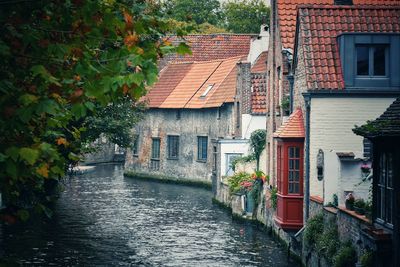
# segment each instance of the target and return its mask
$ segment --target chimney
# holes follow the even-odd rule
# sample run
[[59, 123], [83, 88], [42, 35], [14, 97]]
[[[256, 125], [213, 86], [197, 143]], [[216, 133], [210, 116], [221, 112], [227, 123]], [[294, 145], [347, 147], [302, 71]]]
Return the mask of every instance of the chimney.
[[336, 5], [353, 5], [353, 0], [335, 0], [334, 3]]

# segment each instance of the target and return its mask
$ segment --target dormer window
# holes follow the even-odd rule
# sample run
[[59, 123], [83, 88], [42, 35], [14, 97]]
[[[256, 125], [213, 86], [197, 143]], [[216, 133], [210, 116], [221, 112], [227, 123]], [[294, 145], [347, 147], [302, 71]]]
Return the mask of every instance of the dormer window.
[[400, 90], [400, 35], [393, 33], [381, 34], [383, 33], [346, 33], [338, 37], [341, 63], [343, 71], [343, 76], [345, 84], [345, 88], [349, 89], [366, 90], [370, 91], [373, 90]]
[[206, 97], [207, 95], [213, 87], [215, 85], [213, 84], [209, 84], [206, 89], [201, 96], [202, 97]]
[[374, 77], [381, 76], [386, 76], [387, 62], [387, 57], [388, 45], [357, 45], [356, 48], [357, 62], [356, 66], [357, 70], [357, 75], [360, 76]]

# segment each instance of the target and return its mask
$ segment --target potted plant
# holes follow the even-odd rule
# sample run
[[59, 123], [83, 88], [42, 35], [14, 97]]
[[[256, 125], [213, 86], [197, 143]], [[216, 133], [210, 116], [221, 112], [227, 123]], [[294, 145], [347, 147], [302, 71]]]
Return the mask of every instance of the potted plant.
[[346, 196], [345, 205], [346, 209], [350, 210], [354, 210], [354, 203], [355, 199], [352, 193], [348, 193]]
[[356, 213], [360, 215], [364, 215], [365, 214], [365, 210], [366, 204], [364, 200], [362, 199], [356, 199], [354, 202], [354, 209]]

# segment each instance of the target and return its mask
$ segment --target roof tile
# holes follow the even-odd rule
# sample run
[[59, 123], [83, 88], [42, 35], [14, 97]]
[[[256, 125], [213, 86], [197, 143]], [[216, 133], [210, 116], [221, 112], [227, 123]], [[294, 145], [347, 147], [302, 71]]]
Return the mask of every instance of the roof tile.
[[[300, 31], [299, 36], [302, 40], [302, 44], [304, 52], [304, 60], [308, 90], [327, 89], [344, 89], [344, 83], [338, 45], [336, 38], [343, 33], [350, 32], [394, 33], [400, 33], [400, 2], [397, 1], [398, 6], [374, 6], [370, 5], [354, 6], [322, 5], [307, 5], [299, 6]], [[393, 5], [396, 1], [382, 1], [385, 3]], [[329, 23], [333, 17], [337, 18], [334, 23]], [[312, 31], [309, 30], [317, 27], [318, 30]], [[370, 0], [365, 0], [364, 3], [372, 2]], [[318, 23], [318, 26], [314, 24]]]
[[289, 116], [288, 121], [281, 126], [273, 135], [276, 138], [303, 138], [305, 137], [304, 124], [302, 110], [298, 108]]

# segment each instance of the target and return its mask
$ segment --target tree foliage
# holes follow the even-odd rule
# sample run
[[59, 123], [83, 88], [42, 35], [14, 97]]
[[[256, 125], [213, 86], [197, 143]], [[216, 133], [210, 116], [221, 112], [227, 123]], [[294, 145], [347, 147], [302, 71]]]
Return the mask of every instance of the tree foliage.
[[188, 47], [182, 43], [175, 48], [164, 38], [165, 34], [174, 31], [168, 23], [156, 15], [157, 6], [152, 2], [144, 0], [100, 0], [96, 1], [70, 0], [65, 1], [57, 0], [39, 1], [9, 1], [0, 3], [0, 21], [2, 25], [0, 32], [0, 164], [0, 190], [6, 203], [10, 207], [9, 211], [26, 218], [27, 210], [31, 208], [47, 211], [42, 204], [48, 200], [49, 189], [64, 175], [69, 163], [78, 160], [85, 141], [83, 137], [90, 126], [86, 117], [100, 118], [102, 112], [118, 107], [113, 104], [128, 98], [135, 102], [146, 93], [145, 87], [153, 84], [157, 78], [157, 59], [167, 52], [188, 52]]
[[250, 147], [255, 158], [257, 162], [256, 169], [258, 172], [259, 168], [259, 163], [261, 154], [265, 148], [266, 144], [266, 130], [260, 129], [259, 129], [252, 132], [250, 138]]
[[199, 24], [208, 23], [214, 25], [216, 25], [220, 23], [222, 17], [221, 10], [220, 2], [217, 0], [170, 0], [168, 1], [164, 1], [163, 4], [164, 10], [167, 17], [173, 18], [179, 21], [190, 22], [192, 21], [199, 25]]
[[265, 4], [262, 0], [231, 0], [221, 5], [218, 0], [171, 0], [169, 1], [162, 1], [163, 11], [167, 17], [177, 21], [192, 24], [192, 33], [221, 33], [225, 32], [242, 33], [259, 33], [261, 24], [264, 22], [268, 24], [269, 20], [270, 9]]
[[227, 30], [236, 33], [259, 33], [260, 27], [263, 23], [269, 24], [269, 19], [270, 9], [265, 5], [264, 1], [260, 0], [231, 0], [223, 5], [223, 11], [225, 19], [224, 25]]

